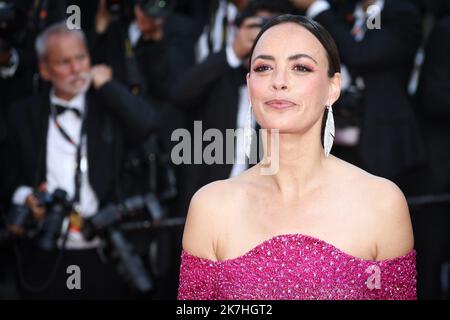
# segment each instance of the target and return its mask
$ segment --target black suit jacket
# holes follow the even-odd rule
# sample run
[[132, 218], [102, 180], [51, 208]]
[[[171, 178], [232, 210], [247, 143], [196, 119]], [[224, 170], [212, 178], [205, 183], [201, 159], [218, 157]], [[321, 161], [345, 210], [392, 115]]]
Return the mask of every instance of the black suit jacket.
[[[133, 49], [134, 57], [138, 67], [137, 71], [145, 86], [147, 87], [145, 91], [147, 97], [156, 100], [164, 101], [168, 99], [170, 85], [194, 60], [194, 53], [193, 48], [198, 33], [196, 24], [189, 18], [175, 13], [168, 16], [165, 20], [163, 26], [163, 38], [157, 42], [150, 40], [144, 41], [141, 37]], [[128, 30], [129, 24], [121, 21], [115, 21], [109, 25], [108, 29], [102, 34], [93, 33], [89, 34], [90, 44], [90, 49], [94, 63], [105, 63], [111, 66], [114, 71], [114, 77], [128, 85], [129, 77], [129, 72], [126, 60], [127, 53], [125, 44], [128, 37]]]
[[375, 174], [390, 178], [394, 178], [414, 167], [423, 163], [424, 151], [417, 123], [407, 91], [408, 80], [411, 73], [414, 58], [421, 39], [421, 16], [418, 9], [412, 4], [407, 1], [395, 0], [386, 0], [381, 15], [381, 29], [368, 30], [362, 42], [356, 42], [350, 32], [350, 24], [345, 20], [354, 10], [339, 12], [328, 10], [323, 12], [315, 18], [320, 23], [331, 33], [337, 44], [342, 61], [348, 68], [352, 76], [361, 76], [364, 80], [366, 88], [364, 94], [360, 143], [360, 153], [365, 169]]
[[113, 68], [114, 78], [129, 86], [141, 88], [141, 95], [160, 108], [161, 120], [164, 125], [160, 127], [159, 134], [165, 151], [169, 150], [174, 146], [170, 141], [171, 134], [174, 129], [185, 126], [183, 111], [175, 109], [169, 102], [169, 94], [171, 83], [194, 62], [194, 53], [193, 49], [198, 31], [195, 23], [187, 17], [173, 13], [165, 19], [163, 26], [163, 38], [156, 42], [151, 40], [145, 41], [141, 38], [134, 47], [132, 58], [127, 59], [126, 42], [128, 38], [128, 30], [129, 24], [124, 21], [116, 21], [110, 24], [107, 30], [103, 34], [91, 33], [89, 36], [93, 62], [109, 64]]
[[[126, 143], [146, 137], [156, 126], [159, 120], [157, 111], [145, 101], [132, 95], [124, 86], [114, 81], [110, 81], [98, 90], [89, 89], [86, 99], [87, 108], [86, 121], [89, 174], [89, 180], [101, 206], [109, 201], [117, 201], [120, 196], [120, 178], [124, 153], [124, 148]], [[22, 185], [36, 187], [42, 182], [46, 180], [46, 147], [49, 116], [49, 95], [41, 96], [35, 96], [21, 101], [11, 108], [8, 122], [9, 126], [7, 143], [6, 180], [5, 197], [10, 200], [15, 189]]]
[[434, 29], [429, 38], [425, 54], [425, 60], [421, 70], [421, 77], [417, 94], [418, 99], [417, 112], [419, 116], [419, 122], [421, 126], [425, 141], [428, 164], [428, 172], [429, 182], [427, 185], [427, 192], [431, 193], [446, 192], [450, 191], [450, 151], [449, 147], [450, 143], [450, 82], [449, 78], [450, 70], [450, 43], [448, 40], [450, 37], [450, 15], [436, 23]]

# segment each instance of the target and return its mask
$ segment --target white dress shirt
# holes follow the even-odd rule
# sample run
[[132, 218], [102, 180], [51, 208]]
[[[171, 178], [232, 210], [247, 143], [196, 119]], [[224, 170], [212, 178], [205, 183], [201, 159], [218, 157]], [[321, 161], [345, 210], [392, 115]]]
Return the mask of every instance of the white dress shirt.
[[[197, 63], [201, 63], [208, 57], [210, 53], [216, 53], [223, 49], [224, 33], [223, 21], [226, 16], [227, 22], [227, 29], [225, 43], [226, 43], [227, 57], [228, 62], [232, 67], [236, 67], [236, 59], [230, 58], [230, 54], [235, 52], [230, 52], [236, 29], [233, 24], [238, 12], [237, 7], [233, 4], [225, 0], [221, 0], [218, 8], [215, 14], [214, 25], [208, 25], [204, 28], [203, 32], [198, 41], [195, 48], [196, 54], [196, 59]], [[208, 45], [208, 38], [210, 33], [212, 36], [212, 46], [211, 51]], [[240, 60], [238, 66], [239, 66], [241, 61]]]
[[[77, 147], [68, 142], [61, 133], [57, 127], [52, 116], [49, 114], [47, 140], [46, 167], [46, 173], [47, 191], [52, 194], [56, 188], [60, 188], [67, 192], [69, 199], [73, 199], [75, 192], [75, 175], [77, 163], [76, 158]], [[82, 217], [89, 217], [96, 213], [98, 209], [98, 200], [89, 182], [88, 175], [87, 152], [87, 138], [85, 134], [83, 141], [81, 152], [81, 183], [79, 197], [79, 202], [74, 205]], [[64, 130], [75, 143], [79, 145], [82, 124], [82, 120], [73, 111], [67, 111], [58, 115], [57, 119], [59, 123]], [[85, 113], [85, 93], [79, 94], [69, 101], [63, 100], [57, 97], [51, 91], [50, 98], [50, 103], [77, 109], [83, 114]], [[71, 230], [68, 237], [65, 247], [69, 249], [80, 249], [93, 247], [98, 245], [98, 238], [91, 241], [85, 241], [80, 233], [75, 231]], [[17, 189], [13, 197], [13, 202], [17, 204], [24, 204], [26, 198], [32, 191], [31, 187], [27, 186], [22, 186]]]

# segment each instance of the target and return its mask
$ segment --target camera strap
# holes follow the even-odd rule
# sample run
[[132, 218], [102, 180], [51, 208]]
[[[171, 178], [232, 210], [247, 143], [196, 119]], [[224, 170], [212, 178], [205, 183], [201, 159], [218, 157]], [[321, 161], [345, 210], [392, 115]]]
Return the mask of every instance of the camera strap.
[[86, 132], [86, 123], [85, 118], [86, 117], [82, 116], [82, 122], [80, 134], [79, 143], [76, 143], [75, 141], [67, 132], [58, 121], [57, 116], [56, 105], [51, 105], [51, 112], [52, 118], [57, 128], [65, 140], [76, 148], [76, 158], [75, 181], [75, 191], [73, 199], [74, 203], [78, 203], [80, 199], [81, 177], [82, 173], [87, 169], [87, 159], [86, 155], [82, 154], [83, 139]]

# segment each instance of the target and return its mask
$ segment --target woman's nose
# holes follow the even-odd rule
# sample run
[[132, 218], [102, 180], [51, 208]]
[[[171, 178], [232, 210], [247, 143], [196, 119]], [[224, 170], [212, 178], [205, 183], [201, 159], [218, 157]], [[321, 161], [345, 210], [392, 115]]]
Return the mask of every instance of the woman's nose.
[[285, 73], [282, 71], [277, 71], [273, 73], [273, 80], [272, 85], [273, 89], [278, 90], [286, 90], [288, 87], [288, 82]]

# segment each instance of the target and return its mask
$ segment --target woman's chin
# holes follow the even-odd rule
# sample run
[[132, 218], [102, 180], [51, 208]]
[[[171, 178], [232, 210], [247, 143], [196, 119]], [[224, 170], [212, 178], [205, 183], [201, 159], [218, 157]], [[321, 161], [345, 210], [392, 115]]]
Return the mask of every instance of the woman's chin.
[[278, 132], [278, 134], [290, 134], [299, 133], [301, 132], [301, 128], [297, 127], [299, 126], [289, 125], [285, 125], [287, 124], [282, 125], [278, 125], [274, 124], [275, 125], [270, 125], [262, 127], [262, 129], [266, 130], [269, 134], [270, 133]]

